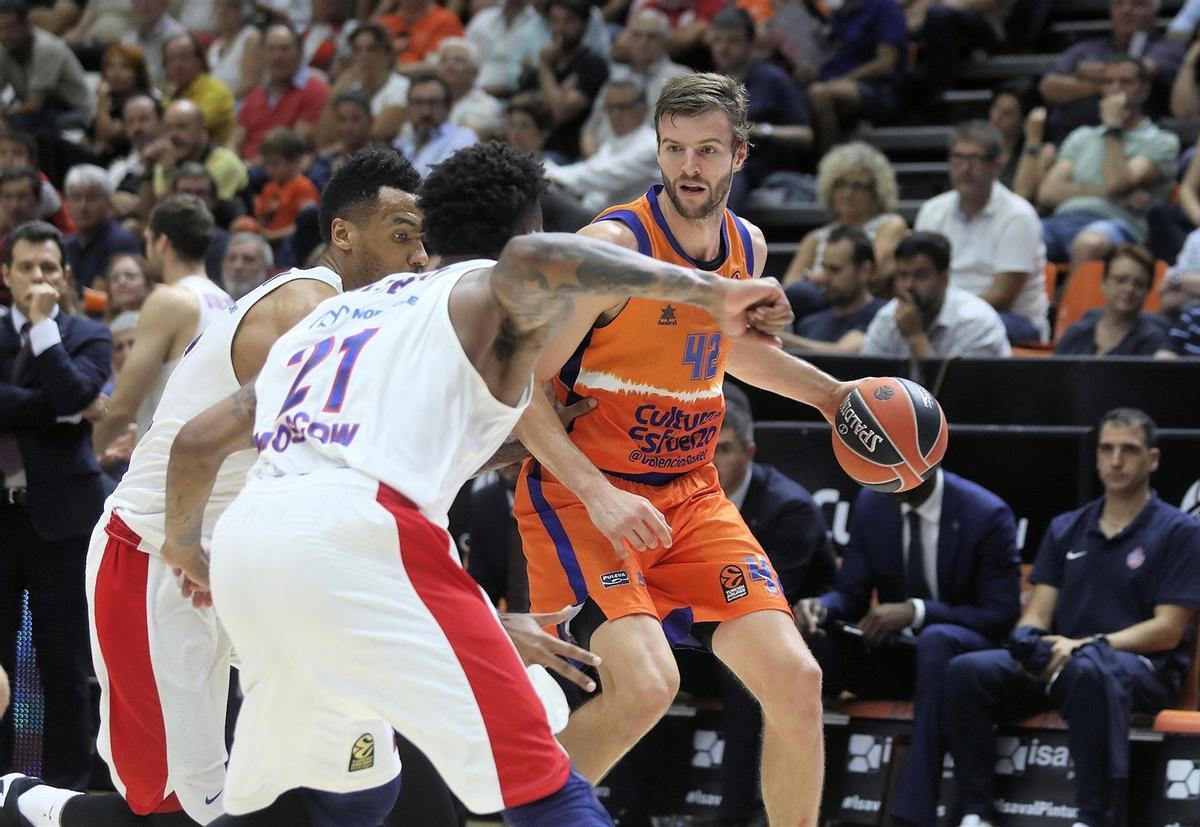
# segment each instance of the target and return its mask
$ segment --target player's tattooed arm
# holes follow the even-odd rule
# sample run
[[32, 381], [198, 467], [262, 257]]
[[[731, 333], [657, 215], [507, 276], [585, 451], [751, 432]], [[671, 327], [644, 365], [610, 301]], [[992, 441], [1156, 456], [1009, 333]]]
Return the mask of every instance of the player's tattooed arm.
[[162, 558], [185, 576], [184, 592], [197, 606], [208, 602], [208, 558], [202, 542], [204, 512], [221, 465], [227, 457], [237, 451], [253, 447], [252, 432], [256, 409], [255, 389], [252, 379], [234, 394], [200, 414], [183, 426], [173, 443], [168, 465], [165, 496], [166, 508], [166, 539], [161, 550]]
[[728, 280], [702, 272], [655, 260], [619, 246], [578, 235], [556, 234], [539, 234], [518, 237], [508, 243], [491, 275], [492, 292], [508, 315], [511, 325], [518, 335], [541, 329], [567, 316], [576, 296], [612, 296], [614, 300], [643, 296], [693, 304], [708, 310], [719, 319], [727, 315]]

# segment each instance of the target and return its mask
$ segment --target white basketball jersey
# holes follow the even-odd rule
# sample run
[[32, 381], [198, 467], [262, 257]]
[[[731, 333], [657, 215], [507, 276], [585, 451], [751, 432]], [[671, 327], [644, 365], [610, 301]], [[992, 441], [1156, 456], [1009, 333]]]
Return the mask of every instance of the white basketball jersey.
[[[329, 268], [318, 267], [311, 269], [294, 269], [274, 277], [222, 311], [210, 304], [212, 312], [221, 314], [188, 348], [167, 383], [149, 429], [135, 448], [128, 470], [106, 504], [106, 510], [117, 510], [124, 521], [143, 539], [140, 549], [156, 555], [164, 539], [166, 470], [171, 446], [178, 432], [187, 421], [240, 389], [232, 361], [233, 340], [243, 318], [257, 301], [288, 282], [299, 279], [313, 279], [330, 285], [341, 293], [341, 278]], [[255, 451], [245, 450], [233, 454], [222, 465], [204, 515], [203, 536], [209, 538], [216, 521], [244, 485], [246, 473], [255, 461]]]
[[[199, 336], [214, 322], [226, 315], [226, 311], [234, 304], [232, 298], [221, 288], [202, 275], [192, 275], [179, 280], [176, 285], [190, 293], [196, 298], [199, 308], [199, 317], [197, 327], [193, 337]], [[139, 440], [144, 439], [150, 428], [157, 407], [170, 377], [179, 363], [179, 359], [163, 364], [155, 381], [144, 397], [139, 407], [136, 419]]]
[[464, 274], [495, 263], [477, 259], [421, 275], [396, 274], [368, 287], [327, 300], [274, 345], [256, 383], [257, 403], [255, 438], [260, 457], [250, 476], [266, 478], [304, 474], [346, 466], [385, 484], [411, 499], [428, 519], [444, 525], [449, 507], [460, 487], [489, 459], [509, 434], [529, 400], [529, 388], [516, 408], [495, 399], [463, 350], [449, 316], [448, 301], [452, 288]]

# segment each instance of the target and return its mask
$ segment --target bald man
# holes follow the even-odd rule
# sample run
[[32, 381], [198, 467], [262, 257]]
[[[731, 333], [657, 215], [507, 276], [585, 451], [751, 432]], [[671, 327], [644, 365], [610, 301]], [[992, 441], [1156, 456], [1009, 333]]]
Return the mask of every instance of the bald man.
[[223, 201], [231, 199], [248, 184], [248, 174], [245, 166], [235, 153], [213, 142], [207, 129], [204, 114], [193, 101], [178, 98], [167, 107], [163, 117], [163, 134], [142, 152], [145, 162], [153, 165], [152, 184], [155, 201], [169, 195], [169, 180], [171, 172], [178, 166], [189, 161], [203, 164], [210, 172], [218, 185], [218, 198]]

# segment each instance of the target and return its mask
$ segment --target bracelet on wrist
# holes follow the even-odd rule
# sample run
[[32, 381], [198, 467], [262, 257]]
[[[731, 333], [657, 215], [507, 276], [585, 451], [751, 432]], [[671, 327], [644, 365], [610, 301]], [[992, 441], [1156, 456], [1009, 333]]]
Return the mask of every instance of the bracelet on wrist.
[[1125, 133], [1124, 127], [1114, 126], [1109, 126], [1104, 129], [1103, 136], [1106, 137], [1114, 137], [1123, 138]]
[[1028, 144], [1023, 149], [1023, 154], [1031, 156], [1035, 156], [1039, 154], [1041, 149], [1041, 144]]

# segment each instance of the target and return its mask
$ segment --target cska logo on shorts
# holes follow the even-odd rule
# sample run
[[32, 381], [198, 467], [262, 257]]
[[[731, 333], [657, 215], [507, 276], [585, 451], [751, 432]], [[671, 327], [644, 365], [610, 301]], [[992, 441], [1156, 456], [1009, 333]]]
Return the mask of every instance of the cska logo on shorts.
[[360, 736], [353, 745], [349, 765], [349, 772], [365, 770], [374, 766], [375, 760], [375, 743], [372, 734], [367, 733]]

